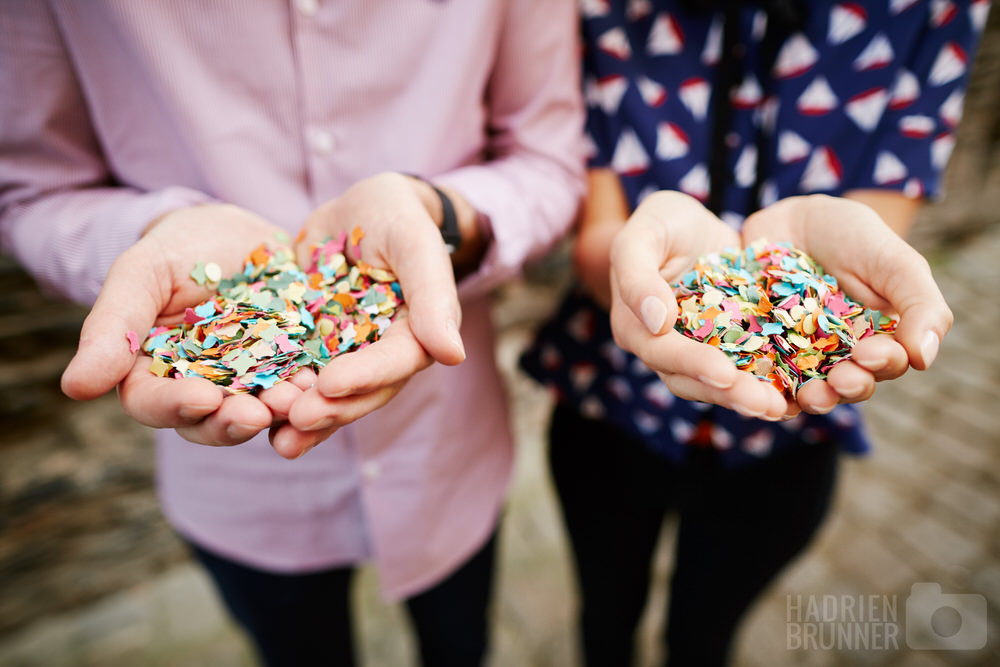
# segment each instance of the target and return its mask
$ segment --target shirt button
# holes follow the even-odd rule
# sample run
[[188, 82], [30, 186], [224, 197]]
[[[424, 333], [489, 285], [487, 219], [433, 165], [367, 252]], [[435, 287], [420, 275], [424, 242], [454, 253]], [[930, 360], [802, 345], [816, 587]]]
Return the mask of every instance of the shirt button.
[[319, 6], [319, 0], [296, 0], [296, 6], [301, 14], [306, 17], [312, 17], [317, 13]]
[[365, 480], [370, 482], [375, 480], [381, 475], [381, 464], [377, 461], [371, 460], [363, 463], [361, 470], [362, 476]]
[[327, 130], [317, 128], [313, 128], [308, 133], [308, 142], [313, 151], [320, 155], [325, 155], [330, 153], [333, 149], [335, 144], [333, 134]]

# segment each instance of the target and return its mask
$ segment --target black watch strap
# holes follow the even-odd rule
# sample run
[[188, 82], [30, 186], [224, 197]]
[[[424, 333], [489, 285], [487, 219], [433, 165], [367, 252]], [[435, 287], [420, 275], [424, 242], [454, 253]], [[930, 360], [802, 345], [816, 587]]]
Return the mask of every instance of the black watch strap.
[[432, 183], [421, 177], [413, 174], [406, 174], [406, 175], [421, 181], [430, 186], [438, 196], [441, 205], [442, 215], [440, 230], [443, 240], [448, 250], [449, 254], [453, 253], [461, 247], [462, 239], [458, 224], [457, 216], [454, 205], [450, 197], [439, 188]]
[[439, 188], [429, 183], [429, 184], [439, 197], [442, 210], [442, 221], [440, 229], [444, 242], [448, 249], [449, 253], [453, 253], [461, 247], [462, 237], [458, 225], [457, 215], [452, 200]]

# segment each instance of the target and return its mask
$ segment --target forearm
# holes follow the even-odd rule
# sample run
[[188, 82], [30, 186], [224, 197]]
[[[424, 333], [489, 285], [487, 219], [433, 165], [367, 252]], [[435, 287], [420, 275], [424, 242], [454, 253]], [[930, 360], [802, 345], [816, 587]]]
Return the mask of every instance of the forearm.
[[490, 234], [481, 214], [453, 187], [433, 185], [419, 178], [415, 184], [419, 196], [429, 214], [440, 228], [444, 222], [444, 212], [441, 197], [434, 191], [435, 187], [451, 202], [456, 219], [461, 241], [451, 255], [451, 260], [457, 281], [474, 272], [480, 267], [490, 241]]
[[922, 200], [909, 197], [900, 192], [889, 190], [863, 189], [846, 192], [844, 197], [870, 206], [900, 237], [906, 238], [918, 213], [922, 206]]
[[481, 152], [487, 160], [480, 164], [469, 164], [442, 174], [428, 174], [429, 179], [440, 187], [451, 189], [487, 218], [491, 236], [476, 270], [458, 285], [462, 296], [482, 294], [519, 273], [524, 263], [545, 253], [570, 228], [583, 194], [584, 154], [583, 117], [576, 32], [575, 3], [565, 0], [542, 2], [531, 0], [513, 0], [507, 4], [496, 60], [484, 98], [487, 102], [486, 140]]
[[587, 192], [581, 212], [579, 230], [573, 249], [574, 269], [586, 292], [603, 307], [610, 308], [611, 299], [610, 278], [611, 263], [610, 251], [614, 238], [625, 224], [630, 212], [618, 175], [609, 168], [589, 169], [587, 176]]
[[127, 188], [101, 188], [96, 187], [61, 191], [21, 202], [8, 202], [0, 214], [0, 245], [32, 273], [47, 290], [82, 303], [92, 303], [100, 290], [108, 270], [117, 257], [138, 240], [150, 222], [170, 211], [211, 200], [208, 195], [184, 187], [172, 187], [146, 193]]
[[609, 250], [615, 237], [624, 225], [623, 221], [609, 221], [599, 224], [593, 224], [581, 230], [576, 239], [573, 249], [573, 263], [576, 274], [586, 293], [603, 308], [610, 309], [611, 299], [610, 277], [611, 265]]

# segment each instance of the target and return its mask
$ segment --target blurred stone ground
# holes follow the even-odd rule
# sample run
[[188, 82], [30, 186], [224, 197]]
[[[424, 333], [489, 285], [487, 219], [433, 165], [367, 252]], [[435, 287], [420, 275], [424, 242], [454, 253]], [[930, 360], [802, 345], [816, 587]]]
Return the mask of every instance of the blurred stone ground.
[[[844, 461], [835, 509], [809, 553], [794, 564], [751, 611], [741, 631], [734, 664], [745, 667], [855, 665], [936, 667], [1000, 665], [1000, 352], [996, 343], [1000, 330], [1000, 225], [1000, 12], [992, 12], [973, 73], [962, 127], [946, 179], [948, 199], [926, 208], [910, 240], [928, 256], [957, 319], [933, 369], [883, 385], [865, 408], [878, 448], [869, 459]], [[224, 616], [206, 579], [162, 520], [152, 491], [153, 461], [150, 434], [123, 415], [113, 394], [87, 404], [74, 403], [60, 394], [57, 377], [73, 352], [84, 310], [40, 297], [32, 282], [10, 260], [0, 257], [0, 665], [191, 666], [242, 666], [255, 664], [246, 642]], [[543, 435], [550, 405], [546, 394], [514, 369], [517, 354], [558, 297], [561, 271], [530, 284], [516, 283], [502, 291], [494, 317], [502, 332], [497, 353], [508, 382], [518, 437], [518, 467], [503, 533], [491, 663], [499, 667], [579, 664], [571, 627], [575, 604], [567, 551], [544, 462]], [[987, 605], [988, 646], [974, 651], [909, 651], [900, 635], [901, 650], [788, 650], [787, 596], [884, 595], [895, 601], [900, 630], [906, 622], [906, 598], [914, 582], [940, 583], [944, 594], [982, 595]], [[363, 570], [356, 589], [364, 665], [415, 665], [413, 645], [402, 610], [378, 602], [373, 571]], [[655, 565], [656, 582], [641, 633], [642, 665], [653, 665], [661, 654], [658, 631], [664, 618], [673, 531], [667, 529]], [[914, 609], [943, 635], [955, 631], [948, 618], [926, 604]]]

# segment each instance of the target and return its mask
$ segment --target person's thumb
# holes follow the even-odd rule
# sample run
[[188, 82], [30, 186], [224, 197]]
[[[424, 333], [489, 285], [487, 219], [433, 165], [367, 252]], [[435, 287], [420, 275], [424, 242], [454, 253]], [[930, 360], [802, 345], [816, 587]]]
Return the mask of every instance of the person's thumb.
[[[660, 267], [663, 261], [661, 244], [650, 242], [645, 225], [638, 225], [631, 221], [616, 237], [611, 249], [612, 281], [621, 303], [628, 307], [653, 335], [660, 335], [671, 330], [677, 318], [677, 304], [672, 290], [660, 273]], [[616, 299], [612, 307], [619, 307]], [[638, 210], [634, 217], [642, 214]]]
[[79, 400], [94, 399], [113, 389], [127, 374], [132, 366], [137, 352], [132, 351], [136, 344], [141, 344], [164, 304], [161, 289], [156, 283], [155, 273], [139, 251], [134, 248], [121, 255], [111, 267], [97, 300], [83, 324], [78, 349], [62, 376], [61, 388], [69, 397]]
[[409, 323], [414, 336], [433, 359], [447, 365], [454, 365], [464, 361], [466, 354], [460, 332], [461, 312], [452, 266], [440, 235], [432, 225], [416, 226], [405, 255], [390, 259], [409, 309]]

